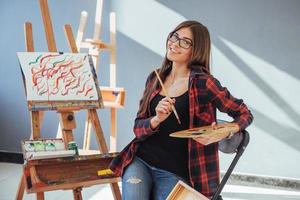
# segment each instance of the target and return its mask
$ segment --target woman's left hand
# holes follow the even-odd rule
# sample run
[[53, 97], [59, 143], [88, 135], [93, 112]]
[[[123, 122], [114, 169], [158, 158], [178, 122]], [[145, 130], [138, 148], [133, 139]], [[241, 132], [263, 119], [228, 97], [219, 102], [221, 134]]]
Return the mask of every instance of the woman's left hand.
[[[202, 144], [206, 144], [210, 142], [212, 140], [210, 138], [204, 137], [206, 138], [199, 137], [197, 138], [193, 138], [194, 140]], [[213, 122], [211, 125], [211, 126], [213, 130], [217, 129], [217, 125], [216, 122]]]
[[[221, 134], [219, 135], [221, 136], [206, 137], [202, 137], [192, 138], [196, 141], [200, 143], [205, 145], [213, 143], [218, 142], [225, 138], [227, 136], [225, 136]], [[233, 134], [239, 131], [240, 129], [238, 124], [236, 123], [230, 123], [233, 124], [235, 127], [236, 125], [236, 130]], [[217, 126], [216, 122], [213, 122], [211, 125], [213, 130], [217, 129]], [[232, 136], [232, 134], [231, 134], [228, 136]]]

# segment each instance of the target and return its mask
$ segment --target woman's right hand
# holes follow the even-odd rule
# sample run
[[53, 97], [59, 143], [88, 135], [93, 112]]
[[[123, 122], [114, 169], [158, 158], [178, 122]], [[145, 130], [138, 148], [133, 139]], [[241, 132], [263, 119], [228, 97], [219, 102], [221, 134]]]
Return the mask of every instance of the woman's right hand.
[[175, 99], [172, 99], [168, 97], [165, 97], [158, 103], [155, 109], [156, 113], [156, 117], [155, 115], [151, 120], [151, 128], [154, 129], [170, 115], [172, 111], [172, 105], [176, 104], [175, 103]]

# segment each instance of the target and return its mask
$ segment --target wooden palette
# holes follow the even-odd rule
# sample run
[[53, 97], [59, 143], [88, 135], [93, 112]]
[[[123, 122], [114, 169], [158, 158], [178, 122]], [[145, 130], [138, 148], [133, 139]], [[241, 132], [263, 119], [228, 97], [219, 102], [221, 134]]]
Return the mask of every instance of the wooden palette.
[[231, 134], [239, 131], [239, 127], [236, 124], [232, 123], [225, 123], [221, 124], [217, 124], [215, 129], [211, 125], [200, 127], [184, 130], [175, 132], [170, 134], [171, 137], [184, 138], [201, 138], [206, 139], [201, 142], [203, 145], [207, 145], [221, 140], [225, 138]]
[[213, 129], [211, 125], [200, 127], [184, 130], [175, 132], [169, 135], [172, 137], [185, 138], [210, 137], [213, 135], [217, 135], [222, 134], [229, 135], [230, 133], [234, 133], [238, 131], [238, 129], [236, 125], [231, 123], [223, 123], [225, 124], [220, 124], [216, 125], [216, 129]]

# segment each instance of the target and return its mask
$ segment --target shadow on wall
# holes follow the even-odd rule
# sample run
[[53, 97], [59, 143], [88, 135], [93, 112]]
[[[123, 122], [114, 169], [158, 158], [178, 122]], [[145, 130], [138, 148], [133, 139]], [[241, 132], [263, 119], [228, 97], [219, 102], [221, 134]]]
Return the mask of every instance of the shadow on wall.
[[118, 81], [117, 86], [124, 87], [126, 92], [125, 108], [118, 111], [118, 149], [120, 150], [129, 143], [130, 140], [134, 138], [134, 134], [132, 129], [134, 124], [134, 120], [138, 111], [139, 101], [142, 96], [145, 87], [145, 83], [146, 79], [150, 72], [154, 70], [154, 66], [160, 66], [163, 58], [159, 55], [143, 46], [122, 33], [118, 32], [117, 35], [118, 46], [117, 49], [117, 79]]
[[[287, 3], [284, 1], [276, 0], [258, 1], [260, 0], [246, 1], [242, 3], [238, 3], [234, 0], [224, 1], [220, 1], [212, 3], [208, 1], [193, 1], [189, 4], [184, 1], [160, 0], [157, 2], [169, 8], [185, 17], [187, 19], [195, 19], [199, 20], [205, 24], [209, 24], [209, 29], [214, 41], [214, 33], [235, 43], [248, 51], [272, 64], [281, 70], [300, 80], [300, 70], [298, 70], [300, 53], [299, 50], [300, 42], [299, 40], [300, 26], [294, 26], [293, 22], [300, 21], [300, 13], [299, 15], [300, 2], [296, 0], [292, 0]], [[288, 52], [288, 61], [285, 53]]]
[[[300, 20], [299, 8], [300, 6], [300, 1], [290, 1], [288, 4], [282, 1], [257, 1], [245, 2], [237, 4], [236, 1], [218, 1], [218, 3], [211, 3], [203, 1], [194, 1], [188, 4], [183, 1], [162, 0], [157, 2], [169, 8], [188, 19], [194, 19], [198, 20], [204, 24], [209, 24], [208, 29], [210, 30], [213, 44], [244, 74], [250, 81], [270, 99], [274, 105], [278, 109], [294, 124], [300, 128], [300, 116], [299, 111], [295, 110], [283, 94], [275, 87], [262, 78], [230, 48], [219, 38], [225, 38], [229, 41], [232, 41], [241, 48], [260, 58], [269, 63], [283, 74], [287, 74], [292, 77], [298, 82], [300, 81], [300, 70], [298, 70], [300, 52], [299, 51], [300, 43], [299, 41], [300, 27], [292, 25], [291, 21], [295, 22]], [[252, 108], [255, 119], [254, 124], [272, 136], [284, 142], [300, 152], [300, 147], [294, 141], [299, 141], [300, 137], [300, 131], [293, 127], [282, 125], [272, 119], [269, 112], [263, 113], [256, 109]], [[296, 95], [300, 95], [300, 88], [290, 87], [288, 83], [285, 89], [293, 91]], [[299, 96], [292, 96], [288, 98], [299, 98]], [[274, 79], [273, 81], [279, 81]]]
[[[216, 39], [214, 43], [216, 47], [220, 50], [225, 54], [227, 58], [230, 58], [231, 62], [233, 62], [236, 67], [237, 65], [244, 75], [245, 75], [263, 91], [265, 95], [267, 95], [280, 110], [286, 114], [292, 121], [300, 127], [300, 116], [298, 112], [294, 110], [284, 98], [265, 81], [253, 71], [249, 65], [248, 65], [220, 40]], [[268, 113], [262, 113], [252, 108], [253, 113], [255, 117], [255, 125], [256, 125], [267, 133], [274, 137], [278, 138], [299, 151], [300, 151], [300, 145], [292, 145], [291, 141], [300, 139], [300, 131], [291, 127], [286, 127], [279, 124], [275, 121], [268, 117]]]

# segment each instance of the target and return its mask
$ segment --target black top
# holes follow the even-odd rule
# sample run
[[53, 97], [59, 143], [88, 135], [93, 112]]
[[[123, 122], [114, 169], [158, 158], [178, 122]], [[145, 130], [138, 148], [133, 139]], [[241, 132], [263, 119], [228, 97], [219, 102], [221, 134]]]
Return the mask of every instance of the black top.
[[[146, 140], [142, 141], [140, 146], [136, 155], [145, 161], [150, 165], [173, 173], [187, 180], [188, 180], [188, 146], [187, 139], [170, 137], [169, 134], [176, 131], [187, 129], [189, 128], [189, 97], [188, 91], [183, 94], [175, 98], [176, 100], [174, 105], [179, 116], [181, 124], [179, 124], [173, 112], [169, 115], [169, 117], [159, 125], [159, 131], [148, 137]], [[157, 94], [150, 103], [150, 107], [151, 115], [153, 116], [156, 114], [155, 109], [158, 103], [164, 96]]]

